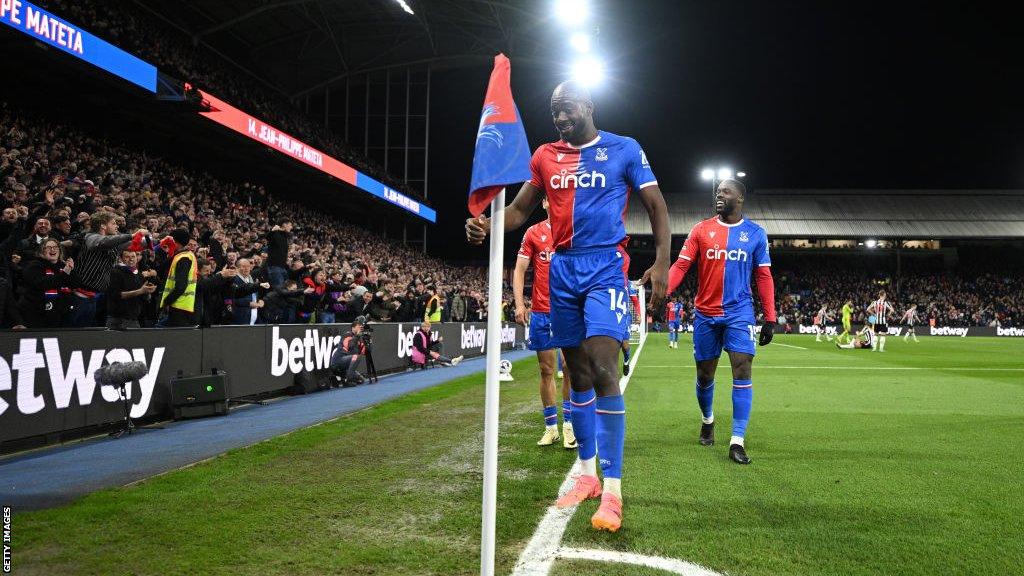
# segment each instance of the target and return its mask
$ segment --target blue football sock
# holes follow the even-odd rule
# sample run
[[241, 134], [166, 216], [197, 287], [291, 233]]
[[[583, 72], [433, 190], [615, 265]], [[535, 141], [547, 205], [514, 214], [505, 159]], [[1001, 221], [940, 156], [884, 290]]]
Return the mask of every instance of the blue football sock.
[[702, 386], [699, 378], [696, 383], [696, 394], [698, 402], [702, 415], [706, 419], [711, 419], [713, 415], [714, 379]]
[[625, 429], [625, 406], [622, 394], [614, 396], [598, 397], [596, 402], [597, 431], [596, 436], [601, 470], [604, 478], [622, 478], [622, 463]]
[[732, 393], [733, 409], [733, 435], [741, 438], [745, 436], [745, 432], [749, 421], [752, 404], [752, 380], [734, 380]]
[[571, 413], [573, 428], [578, 444], [578, 457], [582, 460], [587, 460], [594, 457], [596, 453], [595, 420], [596, 394], [593, 388], [582, 392], [570, 391], [570, 399], [572, 406]]
[[628, 364], [630, 360], [631, 354], [631, 349], [624, 349], [623, 352], [623, 362], [624, 364]]
[[553, 405], [544, 407], [542, 411], [544, 420], [546, 426], [557, 426], [557, 407]]
[[571, 416], [572, 409], [571, 406], [571, 402], [568, 400], [564, 400], [562, 404], [563, 416], [563, 423], [572, 423]]

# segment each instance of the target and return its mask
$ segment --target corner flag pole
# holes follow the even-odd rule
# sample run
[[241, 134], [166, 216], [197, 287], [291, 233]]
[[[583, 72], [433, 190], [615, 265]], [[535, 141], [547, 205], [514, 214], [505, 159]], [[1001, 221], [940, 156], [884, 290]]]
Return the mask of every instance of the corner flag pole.
[[484, 435], [485, 440], [482, 515], [481, 553], [480, 576], [494, 576], [496, 515], [497, 471], [499, 408], [499, 369], [501, 357], [501, 333], [505, 191], [503, 187], [491, 202], [490, 254], [488, 276], [488, 313], [486, 343], [486, 389]]

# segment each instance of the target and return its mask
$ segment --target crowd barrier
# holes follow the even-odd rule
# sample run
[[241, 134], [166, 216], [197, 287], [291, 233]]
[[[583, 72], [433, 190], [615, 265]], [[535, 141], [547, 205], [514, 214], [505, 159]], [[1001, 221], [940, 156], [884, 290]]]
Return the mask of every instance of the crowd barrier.
[[[186, 329], [7, 331], [0, 333], [0, 448], [38, 436], [40, 443], [56, 441], [69, 432], [123, 420], [123, 405], [116, 388], [96, 384], [93, 373], [107, 362], [145, 361], [150, 370], [145, 377], [126, 386], [133, 418], [158, 419], [170, 416], [170, 380], [175, 377], [211, 374], [215, 369], [228, 374], [228, 397], [239, 398], [279, 392], [293, 385], [296, 374], [328, 367], [331, 354], [349, 328], [348, 324], [232, 326]], [[403, 370], [408, 366], [413, 334], [419, 329], [419, 323], [372, 324], [372, 357], [378, 373]], [[486, 323], [446, 323], [433, 325], [433, 333], [443, 338], [444, 354], [475, 356], [485, 354]], [[502, 324], [502, 349], [510, 349], [526, 339], [523, 326]]]

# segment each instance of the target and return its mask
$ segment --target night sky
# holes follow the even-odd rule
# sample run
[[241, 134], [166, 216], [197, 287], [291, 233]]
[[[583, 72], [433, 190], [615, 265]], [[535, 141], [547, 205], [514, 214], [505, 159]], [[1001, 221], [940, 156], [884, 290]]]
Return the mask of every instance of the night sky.
[[[704, 164], [725, 164], [748, 173], [747, 185], [758, 188], [1024, 188], [1024, 104], [1021, 93], [1024, 59], [1016, 22], [1009, 14], [966, 3], [951, 5], [922, 2], [605, 2], [596, 22], [600, 29], [597, 51], [609, 61], [608, 81], [595, 92], [597, 127], [637, 138], [643, 144], [665, 193], [695, 193], [706, 190], [697, 173]], [[436, 73], [432, 124], [431, 201], [442, 211], [441, 225], [431, 238], [457, 240], [465, 208], [448, 201], [454, 195], [464, 199], [469, 178], [475, 132], [490, 67]], [[548, 110], [548, 95], [566, 71], [518, 65], [513, 52], [513, 92], [525, 121], [532, 148], [556, 138]], [[555, 46], [561, 28], [552, 20], [548, 32]]]

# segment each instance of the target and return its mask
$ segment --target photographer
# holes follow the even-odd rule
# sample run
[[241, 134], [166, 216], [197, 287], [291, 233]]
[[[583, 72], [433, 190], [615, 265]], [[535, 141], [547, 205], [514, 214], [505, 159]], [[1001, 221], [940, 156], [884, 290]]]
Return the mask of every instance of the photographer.
[[157, 275], [155, 270], [138, 271], [139, 253], [124, 249], [121, 254], [120, 261], [111, 273], [107, 304], [107, 317], [106, 328], [113, 330], [121, 330], [140, 327], [140, 316], [143, 304], [150, 300], [151, 296], [157, 289], [154, 279]]
[[341, 342], [332, 356], [330, 366], [335, 376], [336, 380], [340, 381], [342, 386], [349, 387], [362, 383], [364, 379], [357, 371], [357, 366], [361, 358], [366, 355], [368, 349], [364, 341], [363, 331], [366, 323], [366, 317], [360, 316], [353, 321], [349, 332], [343, 336]]

